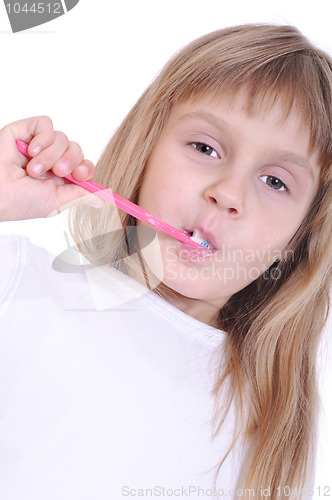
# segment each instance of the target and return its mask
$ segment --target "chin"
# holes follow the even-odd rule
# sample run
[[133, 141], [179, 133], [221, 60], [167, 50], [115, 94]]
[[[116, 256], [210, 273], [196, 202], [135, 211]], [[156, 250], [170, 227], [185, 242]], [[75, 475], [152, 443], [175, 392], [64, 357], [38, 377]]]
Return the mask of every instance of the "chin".
[[179, 294], [187, 298], [195, 300], [199, 300], [204, 301], [209, 300], [210, 287], [208, 283], [204, 284], [201, 280], [181, 279], [172, 279], [164, 275], [164, 279], [162, 281], [166, 286]]

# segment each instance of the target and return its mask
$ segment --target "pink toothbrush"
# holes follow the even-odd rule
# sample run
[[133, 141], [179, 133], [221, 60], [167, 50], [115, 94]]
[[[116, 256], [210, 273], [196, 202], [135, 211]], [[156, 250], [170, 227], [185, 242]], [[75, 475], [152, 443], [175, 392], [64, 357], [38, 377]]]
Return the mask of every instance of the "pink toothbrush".
[[[162, 231], [172, 236], [178, 240], [190, 246], [202, 248], [201, 244], [196, 242], [188, 235], [152, 215], [137, 205], [96, 183], [90, 180], [82, 182], [77, 180], [70, 174], [64, 177], [70, 181], [78, 185], [95, 194], [113, 205], [138, 219], [151, 225], [157, 229]], [[31, 159], [30, 155], [28, 153], [28, 144], [18, 139], [16, 142], [18, 150], [27, 157]]]

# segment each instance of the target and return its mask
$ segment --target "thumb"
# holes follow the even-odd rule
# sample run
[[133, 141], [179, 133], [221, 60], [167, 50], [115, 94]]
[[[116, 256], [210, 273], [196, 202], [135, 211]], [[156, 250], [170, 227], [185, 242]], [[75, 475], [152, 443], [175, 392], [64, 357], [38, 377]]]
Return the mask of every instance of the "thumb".
[[71, 201], [62, 205], [55, 210], [49, 213], [47, 217], [51, 217], [55, 216], [64, 211], [75, 207], [84, 205], [85, 206], [90, 206], [97, 209], [103, 208], [106, 202], [102, 199], [97, 196], [96, 194], [90, 193], [83, 188], [81, 188], [84, 195], [77, 197]]

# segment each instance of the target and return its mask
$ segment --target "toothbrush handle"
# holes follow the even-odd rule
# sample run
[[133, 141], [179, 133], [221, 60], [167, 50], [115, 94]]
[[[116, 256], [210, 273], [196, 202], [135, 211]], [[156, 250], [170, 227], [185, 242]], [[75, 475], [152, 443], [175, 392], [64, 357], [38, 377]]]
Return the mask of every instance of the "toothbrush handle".
[[[202, 247], [199, 243], [193, 241], [188, 235], [159, 219], [132, 202], [124, 198], [101, 185], [93, 181], [79, 181], [70, 174], [64, 177], [70, 181], [82, 187], [101, 198], [136, 218], [151, 225], [157, 229], [162, 231], [172, 236], [178, 240], [193, 247]], [[28, 153], [28, 146], [24, 141], [18, 140], [16, 142], [18, 150], [27, 157], [31, 159], [30, 155]]]

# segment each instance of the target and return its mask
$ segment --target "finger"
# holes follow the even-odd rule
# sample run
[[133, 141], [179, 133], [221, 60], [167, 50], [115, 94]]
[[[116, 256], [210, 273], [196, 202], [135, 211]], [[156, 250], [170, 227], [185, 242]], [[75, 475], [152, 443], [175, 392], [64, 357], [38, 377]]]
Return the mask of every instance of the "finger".
[[[21, 139], [28, 143], [32, 139], [34, 131], [35, 132], [42, 135], [44, 142], [51, 142], [53, 139], [53, 128], [52, 121], [47, 117], [36, 117], [22, 120], [9, 124], [2, 128], [0, 132], [0, 146], [2, 163], [15, 164], [19, 167], [24, 167], [27, 165], [28, 161], [25, 156], [18, 152], [16, 144], [16, 140]], [[40, 127], [42, 127], [43, 132], [40, 131]], [[29, 154], [31, 157], [31, 152]]]
[[55, 131], [53, 141], [50, 146], [49, 146], [44, 149], [36, 156], [30, 161], [27, 167], [27, 172], [30, 176], [35, 178], [41, 175], [52, 168], [57, 161], [62, 157], [68, 148], [69, 144], [69, 141], [66, 135], [63, 132]]
[[62, 190], [62, 200], [58, 207], [50, 212], [46, 217], [52, 217], [68, 209], [84, 205], [85, 206], [90, 206], [97, 209], [103, 208], [106, 202], [100, 198], [96, 195], [88, 192], [84, 189], [74, 185], [68, 186], [67, 184], [67, 195]]
[[72, 174], [77, 180], [82, 181], [86, 181], [92, 179], [94, 175], [95, 171], [95, 167], [93, 163], [89, 160], [84, 160], [80, 165], [73, 170]]
[[19, 139], [23, 140], [29, 144], [28, 148], [28, 152], [31, 157], [35, 156], [43, 149], [51, 145], [54, 139], [54, 133], [52, 120], [47, 116], [39, 116], [35, 117], [19, 120], [8, 125], [3, 129], [9, 131], [15, 141]]
[[77, 142], [70, 141], [67, 149], [61, 158], [55, 164], [52, 169], [54, 173], [60, 177], [62, 177], [72, 173], [75, 168], [82, 164], [84, 157], [81, 148]]

